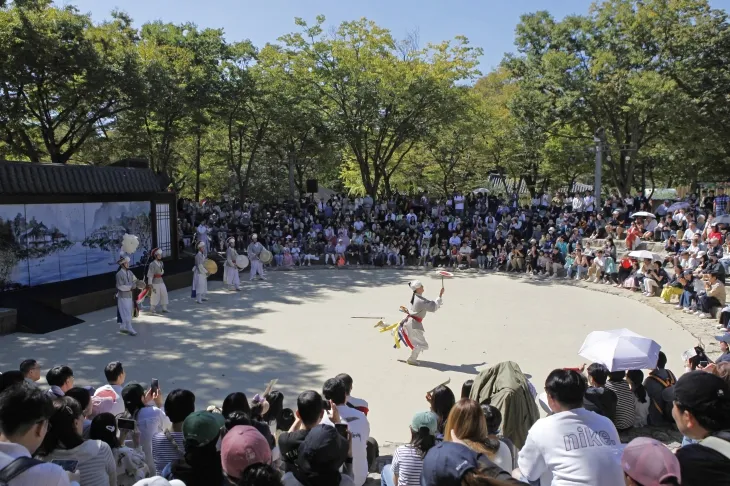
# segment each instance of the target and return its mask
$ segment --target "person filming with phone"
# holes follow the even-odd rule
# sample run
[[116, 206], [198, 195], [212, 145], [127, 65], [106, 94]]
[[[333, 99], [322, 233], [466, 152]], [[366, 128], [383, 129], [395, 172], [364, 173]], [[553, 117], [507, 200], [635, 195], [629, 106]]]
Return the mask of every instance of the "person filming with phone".
[[155, 465], [152, 450], [152, 439], [155, 434], [170, 429], [172, 424], [164, 412], [162, 394], [157, 380], [153, 379], [151, 388], [145, 391], [144, 387], [137, 383], [130, 383], [123, 388], [122, 394], [127, 416], [122, 417], [136, 421], [136, 427], [140, 434], [140, 443], [145, 454], [146, 462], [150, 471], [155, 471]]
[[[325, 399], [330, 401], [336, 405], [332, 410], [332, 418], [325, 413], [321, 423], [328, 425], [335, 426], [338, 422], [347, 425], [352, 437], [352, 450], [354, 481], [355, 486], [362, 486], [367, 479], [368, 471], [367, 444], [370, 434], [370, 426], [366, 415], [358, 410], [347, 406], [347, 387], [343, 379], [331, 378], [326, 381], [323, 387], [323, 395]], [[341, 420], [337, 421], [338, 416]]]
[[48, 431], [49, 419], [54, 412], [52, 398], [34, 385], [22, 383], [7, 389], [0, 394], [0, 480], [5, 480], [11, 486], [78, 486], [80, 475], [77, 471], [66, 472], [60, 465], [40, 461], [31, 458], [43, 441]]

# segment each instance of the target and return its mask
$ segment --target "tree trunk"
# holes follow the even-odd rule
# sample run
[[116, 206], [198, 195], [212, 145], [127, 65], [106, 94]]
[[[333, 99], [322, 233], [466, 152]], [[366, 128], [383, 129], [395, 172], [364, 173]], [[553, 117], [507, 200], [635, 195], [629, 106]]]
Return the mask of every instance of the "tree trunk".
[[288, 153], [288, 171], [289, 193], [289, 199], [294, 201], [295, 197], [295, 182], [294, 159], [294, 155], [291, 150]]
[[201, 164], [201, 139], [202, 137], [200, 127], [199, 125], [196, 130], [196, 160], [195, 158], [196, 166], [196, 174], [195, 197], [195, 201], [200, 201], [200, 186]]

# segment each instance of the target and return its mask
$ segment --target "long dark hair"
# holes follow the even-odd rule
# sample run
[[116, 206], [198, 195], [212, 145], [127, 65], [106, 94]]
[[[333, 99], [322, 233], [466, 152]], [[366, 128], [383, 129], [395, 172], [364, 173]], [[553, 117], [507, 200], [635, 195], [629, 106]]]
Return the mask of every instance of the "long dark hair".
[[421, 457], [424, 457], [429, 450], [436, 445], [436, 438], [432, 435], [427, 427], [422, 427], [417, 431], [411, 430], [411, 440], [410, 445], [421, 453]]
[[73, 398], [63, 396], [53, 401], [54, 411], [53, 415], [49, 419], [49, 424], [48, 431], [36, 454], [40, 456], [46, 456], [52, 453], [56, 449], [72, 449], [80, 445], [85, 441], [78, 432], [74, 422], [83, 419], [83, 411], [77, 401]]
[[228, 395], [224, 400], [222, 407], [222, 414], [226, 417], [235, 411], [244, 412], [245, 414], [250, 416], [250, 407], [246, 395], [241, 392], [235, 392]]
[[269, 404], [269, 409], [263, 416], [263, 421], [269, 424], [272, 422], [276, 422], [277, 428], [280, 421], [282, 421], [282, 417], [284, 398], [284, 394], [277, 390], [274, 390], [264, 397]]
[[108, 444], [113, 449], [120, 447], [119, 439], [117, 435], [118, 429], [117, 421], [114, 415], [110, 413], [101, 413], [94, 418], [91, 423], [89, 433], [90, 440], [100, 440]]
[[632, 385], [633, 392], [636, 396], [638, 401], [641, 403], [646, 403], [647, 399], [647, 391], [643, 385], [644, 373], [640, 370], [629, 370], [627, 373], [627, 378], [631, 381]]
[[438, 417], [438, 431], [443, 434], [446, 421], [451, 410], [455, 403], [455, 397], [451, 389], [443, 385], [441, 385], [434, 389], [431, 395], [431, 409]]

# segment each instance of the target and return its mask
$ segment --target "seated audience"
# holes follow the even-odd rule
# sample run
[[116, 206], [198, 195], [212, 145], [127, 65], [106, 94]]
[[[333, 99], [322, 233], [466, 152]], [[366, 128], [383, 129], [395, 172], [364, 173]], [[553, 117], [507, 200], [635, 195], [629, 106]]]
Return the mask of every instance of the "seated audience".
[[619, 486], [624, 483], [623, 474], [615, 455], [620, 445], [620, 439], [615, 426], [609, 419], [584, 409], [583, 405], [587, 381], [578, 371], [558, 369], [551, 372], [546, 381], [545, 386], [549, 407], [555, 413], [537, 421], [530, 430], [525, 445], [519, 453], [518, 471], [521, 476], [530, 481], [544, 480], [548, 484], [576, 484], [598, 486]]
[[300, 446], [295, 468], [284, 474], [282, 481], [285, 486], [354, 486], [352, 447], [352, 434], [348, 432], [348, 439], [344, 438], [332, 425], [319, 424], [311, 429]]
[[116, 465], [117, 486], [131, 486], [143, 479], [150, 476], [150, 472], [145, 460], [145, 456], [141, 446], [139, 432], [133, 430], [132, 437], [133, 448], [128, 447], [124, 444], [128, 431], [122, 432], [118, 426], [116, 418], [110, 413], [102, 413], [92, 420], [88, 436], [93, 440], [98, 440], [104, 442], [111, 448]]
[[148, 467], [150, 471], [156, 470], [152, 452], [152, 440], [155, 434], [169, 430], [171, 423], [162, 409], [162, 399], [161, 390], [145, 390], [140, 384], [130, 383], [123, 388], [122, 392], [127, 418], [135, 420], [137, 429], [140, 433], [140, 439]]
[[63, 365], [65, 366], [55, 366], [48, 371], [46, 375], [46, 380], [51, 389], [47, 392], [56, 397], [60, 397], [64, 396], [66, 391], [73, 387], [74, 383], [74, 379], [73, 372], [70, 367]]
[[393, 456], [392, 464], [384, 466], [381, 475], [383, 486], [419, 486], [423, 464], [423, 459], [428, 450], [436, 444], [437, 418], [433, 412], [418, 412], [413, 418], [410, 427], [411, 439], [410, 443], [397, 448]]
[[628, 429], [634, 426], [636, 418], [636, 397], [625, 379], [626, 371], [609, 372], [609, 379], [605, 386], [609, 390], [613, 391], [617, 397], [616, 413], [614, 423], [619, 431]]
[[608, 418], [612, 421], [615, 421], [617, 403], [618, 399], [615, 393], [611, 390], [606, 388], [606, 382], [609, 375], [609, 371], [607, 367], [600, 363], [592, 363], [587, 369], [588, 381], [589, 385], [586, 391], [584, 401], [584, 409], [595, 412]]
[[295, 413], [296, 417], [295, 421], [288, 432], [283, 432], [279, 437], [278, 444], [286, 472], [292, 470], [295, 466], [298, 458], [299, 448], [308, 434], [310, 430], [320, 423], [324, 414], [323, 400], [320, 394], [315, 391], [305, 391], [298, 396], [297, 401], [297, 409]]
[[163, 475], [169, 479], [179, 479], [187, 486], [215, 486], [223, 483], [223, 472], [221, 462], [221, 455], [217, 447], [221, 429], [224, 425], [223, 415], [213, 412], [199, 411], [191, 414], [184, 421], [182, 429], [184, 440], [185, 455], [183, 459], [178, 459], [172, 462]]
[[23, 374], [24, 379], [31, 384], [36, 384], [40, 380], [41, 374], [41, 367], [39, 363], [34, 359], [27, 359], [20, 363], [19, 371]]
[[171, 423], [170, 429], [155, 433], [152, 438], [152, 454], [154, 466], [153, 473], [161, 474], [167, 465], [176, 460], [185, 458], [184, 439], [182, 428], [185, 419], [195, 411], [195, 396], [190, 390], [174, 389], [167, 395], [164, 405], [164, 412]]
[[110, 362], [105, 368], [104, 372], [107, 384], [96, 389], [94, 395], [98, 397], [106, 397], [114, 400], [112, 408], [109, 412], [118, 417], [125, 412], [124, 401], [122, 397], [122, 391], [126, 376], [122, 363], [118, 361]]
[[[237, 426], [227, 431], [221, 442], [221, 462], [223, 471], [230, 483], [244, 485], [253, 484], [253, 479], [266, 472], [271, 476], [275, 476], [279, 484], [278, 473], [271, 467], [272, 459], [271, 450], [267, 440], [252, 426]], [[251, 468], [257, 465], [262, 466], [268, 466], [268, 468], [257, 468], [255, 472]]]
[[621, 465], [624, 473], [626, 486], [650, 486], [655, 485], [678, 486], [685, 483], [681, 481], [680, 465], [676, 457], [665, 445], [651, 438], [640, 437], [631, 441], [622, 452]]

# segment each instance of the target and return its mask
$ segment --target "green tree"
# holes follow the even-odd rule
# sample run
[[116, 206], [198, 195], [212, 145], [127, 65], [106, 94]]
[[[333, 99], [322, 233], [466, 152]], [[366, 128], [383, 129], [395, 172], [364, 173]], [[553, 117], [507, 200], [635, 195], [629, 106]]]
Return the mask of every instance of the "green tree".
[[318, 90], [328, 123], [342, 140], [356, 165], [364, 191], [375, 196], [382, 185], [387, 195], [392, 191], [391, 179], [412, 147], [427, 134], [429, 129], [447, 118], [456, 96], [455, 82], [470, 79], [476, 74], [477, 59], [481, 50], [470, 47], [465, 37], [421, 49], [413, 42], [396, 42], [389, 31], [366, 19], [342, 23], [332, 35], [323, 35], [324, 17], [320, 16], [311, 28], [302, 19], [296, 19], [303, 32], [286, 35], [281, 40], [289, 51], [296, 56], [292, 68], [297, 75], [308, 80]]
[[73, 7], [56, 8], [49, 0], [13, 2], [0, 10], [0, 91], [0, 131], [8, 152], [34, 162], [40, 162], [47, 158], [54, 163], [67, 163], [89, 139], [112, 123], [116, 116], [129, 108], [129, 95], [138, 88], [138, 59], [134, 44], [135, 31], [130, 26], [130, 19], [122, 14], [114, 13], [110, 22], [94, 25], [89, 17], [81, 14]]

